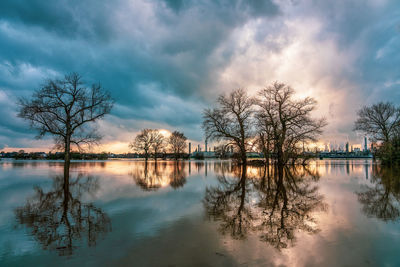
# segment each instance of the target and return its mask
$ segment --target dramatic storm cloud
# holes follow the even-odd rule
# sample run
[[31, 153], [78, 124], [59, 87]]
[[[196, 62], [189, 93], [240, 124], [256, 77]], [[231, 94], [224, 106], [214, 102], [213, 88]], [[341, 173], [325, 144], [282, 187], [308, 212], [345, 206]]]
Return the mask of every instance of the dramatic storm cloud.
[[91, 0], [87, 1], [69, 0], [54, 1], [28, 0], [7, 0], [0, 3], [0, 124], [0, 148], [51, 148], [47, 141], [34, 140], [35, 133], [27, 129], [27, 124], [16, 117], [15, 101], [20, 96], [28, 96], [47, 78], [56, 78], [73, 71], [81, 73], [87, 82], [100, 82], [111, 92], [116, 104], [110, 116], [98, 124], [104, 136], [104, 149], [116, 152], [128, 150], [127, 144], [136, 132], [144, 127], [182, 130], [191, 140], [201, 142], [203, 135], [200, 127], [202, 109], [213, 104], [217, 95], [241, 86], [252, 93], [276, 79], [294, 86], [300, 96], [311, 95], [319, 101], [318, 115], [327, 117], [329, 124], [321, 140], [360, 143], [360, 137], [351, 132], [356, 111], [362, 105], [382, 100], [400, 103], [400, 4], [395, 0], [354, 0], [324, 1], [302, 0], [182, 1], [119, 0], [113, 1]]

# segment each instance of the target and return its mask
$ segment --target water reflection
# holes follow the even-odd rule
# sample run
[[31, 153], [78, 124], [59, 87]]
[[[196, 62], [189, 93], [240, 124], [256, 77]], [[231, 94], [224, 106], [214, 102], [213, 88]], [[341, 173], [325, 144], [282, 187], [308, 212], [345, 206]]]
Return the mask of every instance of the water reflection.
[[237, 179], [232, 179], [225, 176], [225, 172], [223, 172], [217, 176], [219, 182], [218, 186], [206, 188], [205, 196], [203, 201], [207, 214], [214, 219], [221, 222], [220, 226], [220, 230], [223, 234], [230, 233], [235, 238], [244, 238], [251, 227], [251, 223], [254, 217], [250, 201], [251, 186], [252, 186], [250, 179], [246, 179], [246, 169], [238, 168], [233, 171], [236, 173]]
[[86, 242], [88, 246], [95, 246], [97, 241], [106, 233], [111, 231], [111, 222], [108, 216], [99, 208], [90, 203], [83, 203], [82, 199], [85, 193], [93, 194], [99, 187], [98, 179], [94, 177], [80, 174], [73, 180], [69, 177], [57, 176], [53, 178], [53, 182], [52, 189], [46, 193], [41, 187], [35, 187], [35, 193], [33, 197], [29, 198], [24, 206], [16, 208], [15, 211], [17, 222], [28, 227], [35, 239], [42, 245], [43, 249], [57, 250], [60, 255], [71, 255], [74, 251], [81, 243]]
[[183, 187], [186, 182], [187, 173], [186, 172], [186, 166], [185, 162], [179, 162], [181, 161], [173, 162], [159, 162], [155, 161], [153, 162], [137, 162], [134, 169], [131, 173], [131, 175], [138, 186], [142, 189], [146, 191], [152, 191], [157, 190], [162, 187], [170, 186], [175, 189]]
[[269, 168], [233, 168], [234, 177], [227, 177], [224, 171], [218, 174], [219, 185], [207, 188], [203, 203], [209, 218], [219, 222], [219, 229], [222, 234], [228, 234], [237, 239], [243, 239], [251, 232], [257, 233], [262, 241], [266, 242], [278, 249], [282, 249], [294, 244], [296, 239], [296, 232], [300, 230], [310, 234], [318, 232], [317, 221], [314, 216], [316, 212], [326, 210], [326, 205], [323, 201], [323, 197], [318, 192], [318, 188], [315, 183], [319, 178], [318, 173], [302, 167], [290, 168], [273, 166]]
[[374, 217], [386, 221], [394, 221], [400, 218], [400, 167], [388, 167], [377, 165], [373, 165], [372, 170], [372, 175], [371, 180], [372, 186], [365, 185], [360, 192], [357, 192], [359, 201], [362, 203], [363, 207], [362, 209], [365, 214], [370, 217]]
[[[130, 266], [185, 266], [390, 266], [400, 266], [397, 247], [400, 247], [400, 170], [384, 168], [363, 160], [323, 160], [310, 164], [308, 168], [301, 167], [286, 169], [251, 167], [243, 169], [234, 166], [231, 161], [207, 160], [178, 162], [168, 161], [148, 162], [147, 168], [143, 162], [135, 160], [116, 160], [101, 162], [77, 162], [71, 166], [71, 180], [66, 182], [62, 176], [47, 178], [49, 173], [60, 173], [63, 168], [62, 162], [15, 162], [0, 161], [0, 262], [0, 266], [51, 265]], [[79, 172], [90, 173], [93, 177], [82, 175], [76, 176]], [[203, 220], [205, 213], [213, 222]], [[16, 218], [20, 225], [14, 230]], [[98, 198], [94, 205], [89, 203]], [[41, 186], [33, 190], [35, 184]], [[173, 185], [180, 190], [173, 190]]]

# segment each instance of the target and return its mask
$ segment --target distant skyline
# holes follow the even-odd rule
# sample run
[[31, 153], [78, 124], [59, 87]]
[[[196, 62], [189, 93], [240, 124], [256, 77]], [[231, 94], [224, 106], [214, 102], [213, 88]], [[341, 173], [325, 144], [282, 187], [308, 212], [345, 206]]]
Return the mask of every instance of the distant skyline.
[[51, 137], [36, 141], [34, 131], [28, 129], [29, 124], [16, 117], [16, 99], [21, 96], [30, 96], [46, 78], [55, 78], [74, 71], [81, 73], [89, 84], [99, 82], [110, 91], [116, 102], [111, 114], [98, 123], [103, 136], [102, 145], [95, 150], [118, 153], [129, 152], [128, 144], [141, 129], [146, 128], [183, 131], [194, 146], [205, 141], [201, 127], [203, 108], [213, 106], [217, 95], [239, 88], [246, 88], [251, 95], [276, 80], [289, 84], [302, 96], [313, 96], [318, 102], [317, 117], [325, 116], [329, 124], [324, 130], [320, 144], [332, 142], [361, 146], [364, 137], [352, 131], [357, 110], [363, 105], [385, 100], [400, 105], [400, 2], [396, 0], [361, 0], [317, 1], [313, 0], [183, 1], [118, 0], [114, 1], [92, 0], [85, 1], [73, 0], [50, 1], [32, 0], [5, 0], [0, 3], [0, 150], [48, 151], [53, 145]]

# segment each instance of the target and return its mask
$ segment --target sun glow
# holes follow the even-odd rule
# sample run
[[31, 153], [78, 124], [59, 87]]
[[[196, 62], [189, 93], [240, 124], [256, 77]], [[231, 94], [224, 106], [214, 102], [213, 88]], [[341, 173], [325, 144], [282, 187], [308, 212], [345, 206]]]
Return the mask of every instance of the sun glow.
[[171, 132], [165, 129], [160, 129], [159, 132], [165, 137], [169, 137], [171, 134]]

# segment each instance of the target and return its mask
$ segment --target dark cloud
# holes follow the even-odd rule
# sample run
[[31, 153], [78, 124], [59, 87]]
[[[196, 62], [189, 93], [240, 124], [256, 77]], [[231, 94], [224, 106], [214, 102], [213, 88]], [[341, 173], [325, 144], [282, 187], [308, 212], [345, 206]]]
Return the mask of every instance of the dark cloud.
[[75, 38], [79, 37], [94, 38], [98, 40], [111, 38], [113, 30], [111, 17], [114, 5], [119, 1], [112, 1], [114, 2], [90, 0], [86, 1], [72, 0], [63, 0], [47, 2], [38, 0], [33, 0], [29, 1], [23, 0], [16, 0], [14, 1], [2, 1], [0, 4], [0, 17], [7, 21], [14, 23], [20, 23], [28, 25], [32, 27], [39, 27], [63, 37]]
[[[5, 101], [14, 102], [17, 96], [31, 94], [45, 78], [59, 77], [72, 71], [77, 71], [83, 74], [88, 83], [100, 81], [111, 92], [117, 104], [112, 114], [122, 119], [147, 120], [182, 128], [196, 134], [190, 138], [201, 139], [202, 135], [198, 128], [206, 92], [213, 89], [206, 86], [211, 84], [217, 69], [227, 63], [229, 55], [225, 53], [222, 57], [214, 53], [234, 29], [253, 17], [255, 9], [269, 16], [276, 15], [278, 7], [268, 0], [262, 5], [254, 1], [247, 5], [247, 1], [232, 3], [228, 1], [204, 1], [200, 2], [166, 1], [164, 5], [156, 1], [112, 1], [91, 1], [66, 0], [47, 2], [38, 0], [28, 1], [17, 0], [0, 2], [0, 50], [8, 52], [0, 54], [0, 89], [8, 95]], [[9, 114], [8, 119], [0, 119], [3, 127], [0, 134], [7, 138], [14, 133], [25, 136], [32, 136], [31, 131], [26, 132], [26, 124], [15, 118], [16, 107], [12, 105], [3, 106], [3, 111]], [[8, 146], [17, 145], [16, 141]], [[244, 11], [239, 8], [246, 6]]]
[[[271, 0], [219, 0], [183, 1], [179, 0], [149, 1], [62, 0], [58, 1], [22, 0], [0, 2], [0, 89], [5, 102], [0, 109], [5, 116], [1, 117], [0, 142], [10, 146], [25, 143], [19, 140], [32, 138], [34, 133], [26, 130], [26, 124], [15, 118], [16, 107], [12, 104], [18, 96], [30, 95], [45, 78], [59, 77], [73, 71], [80, 72], [88, 83], [99, 82], [111, 92], [116, 101], [112, 116], [126, 122], [128, 130], [138, 126], [138, 121], [148, 121], [171, 128], [178, 128], [188, 133], [189, 138], [199, 140], [203, 137], [200, 127], [202, 109], [206, 106], [222, 91], [220, 80], [235, 58], [240, 57], [247, 48], [255, 44], [277, 54], [294, 41], [288, 25], [294, 21], [298, 23], [312, 18], [320, 22], [321, 28], [315, 41], [332, 40], [340, 51], [352, 50], [360, 54], [352, 63], [351, 71], [338, 71], [332, 79], [339, 82], [346, 80], [357, 83], [367, 95], [377, 95], [381, 98], [390, 95], [400, 100], [399, 90], [400, 82], [397, 48], [400, 44], [398, 25], [398, 2], [390, 1], [385, 5], [374, 6], [375, 1], [369, 0], [365, 6], [363, 1], [290, 1], [277, 4]], [[258, 61], [244, 62], [242, 69], [257, 68]], [[232, 77], [223, 77], [228, 83], [243, 86]], [[255, 33], [248, 33], [245, 27], [250, 27]], [[385, 93], [380, 95], [378, 88], [382, 88]], [[278, 66], [269, 66], [272, 70]]]
[[256, 0], [249, 0], [247, 1], [243, 1], [242, 4], [245, 8], [246, 9], [247, 8], [250, 14], [254, 16], [258, 16], [273, 15], [279, 12], [278, 8], [277, 7], [272, 1]]
[[185, 1], [181, 0], [165, 0], [166, 5], [177, 13], [184, 7]]

